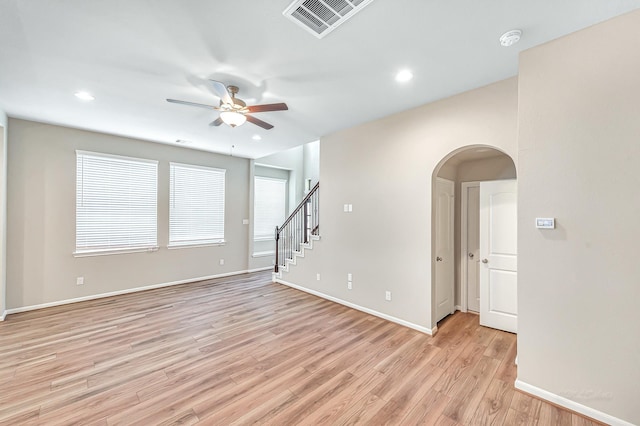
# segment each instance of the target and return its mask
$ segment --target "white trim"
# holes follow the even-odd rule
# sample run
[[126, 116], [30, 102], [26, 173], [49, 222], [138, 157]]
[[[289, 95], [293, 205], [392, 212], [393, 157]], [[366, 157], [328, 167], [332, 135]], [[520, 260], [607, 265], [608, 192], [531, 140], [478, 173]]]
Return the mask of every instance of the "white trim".
[[150, 159], [120, 155], [93, 151], [76, 150], [76, 155], [98, 157], [108, 158], [125, 161], [134, 162], [139, 162], [158, 165], [159, 161]]
[[8, 315], [7, 311], [4, 311], [0, 316], [0, 322], [4, 321], [6, 317], [7, 313]]
[[460, 304], [462, 312], [468, 312], [468, 301], [467, 260], [468, 247], [467, 246], [467, 240], [468, 226], [467, 228], [468, 211], [467, 192], [470, 187], [480, 187], [480, 181], [472, 181], [470, 182], [461, 182], [461, 220], [460, 227], [461, 231], [460, 272]]
[[272, 267], [264, 267], [255, 269], [237, 271], [201, 277], [187, 279], [157, 284], [146, 286], [127, 289], [70, 299], [16, 308], [8, 309], [5, 311], [4, 315], [19, 313], [52, 307], [60, 306], [80, 302], [127, 294], [143, 291], [172, 286], [225, 277], [263, 271], [272, 269]]
[[157, 245], [152, 247], [119, 248], [115, 248], [103, 250], [97, 250], [77, 251], [73, 252], [73, 256], [77, 258], [86, 257], [102, 256], [111, 255], [115, 255], [132, 253], [153, 252], [157, 252], [159, 248]]
[[268, 164], [255, 162], [254, 165], [257, 166], [267, 168], [282, 170], [287, 171], [292, 171], [292, 169], [290, 168], [279, 166], [272, 165]]
[[550, 392], [529, 384], [518, 379], [517, 378], [514, 384], [515, 388], [534, 396], [550, 402], [557, 405], [585, 416], [613, 426], [633, 426], [633, 424], [612, 416], [556, 394]]
[[273, 281], [290, 287], [316, 296], [366, 313], [404, 326], [421, 332], [433, 336], [437, 329], [431, 329], [385, 314], [335, 297], [288, 282], [277, 278]]
[[454, 305], [454, 309], [458, 311], [465, 312], [467, 311], [462, 311], [462, 309], [460, 305]]
[[272, 251], [267, 251], [257, 252], [253, 253], [252, 256], [254, 258], [264, 257], [275, 256], [275, 250], [270, 250]]
[[266, 266], [268, 267], [263, 267], [252, 269], [240, 273], [238, 274], [245, 273], [252, 273], [265, 271], [274, 269], [274, 266]]
[[219, 241], [203, 242], [199, 243], [195, 242], [179, 243], [174, 243], [167, 245], [167, 249], [171, 250], [178, 249], [188, 248], [207, 247], [214, 247], [227, 245], [225, 240], [217, 240]]

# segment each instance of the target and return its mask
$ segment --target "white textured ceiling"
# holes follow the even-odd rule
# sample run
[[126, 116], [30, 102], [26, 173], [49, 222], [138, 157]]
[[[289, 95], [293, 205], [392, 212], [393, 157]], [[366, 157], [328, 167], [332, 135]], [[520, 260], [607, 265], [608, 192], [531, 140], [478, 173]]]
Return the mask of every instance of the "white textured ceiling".
[[[193, 148], [255, 158], [315, 140], [323, 135], [516, 75], [518, 52], [639, 7], [640, 0], [376, 0], [324, 39], [317, 39], [281, 15], [291, 0], [0, 0], [0, 107], [10, 116], [168, 143], [184, 138]], [[240, 97], [250, 104], [286, 102], [290, 111], [255, 114], [276, 127], [268, 132], [248, 123], [238, 128], [207, 126], [216, 116], [213, 111], [167, 103], [165, 97], [215, 105], [218, 101], [206, 85], [209, 78], [240, 86]], [[523, 29], [522, 42], [510, 48], [502, 48], [497, 40], [503, 32], [516, 28]], [[393, 80], [395, 72], [407, 66], [416, 75], [410, 83], [401, 86]], [[72, 95], [80, 89], [94, 93], [96, 100], [87, 104]], [[261, 141], [251, 140], [255, 133], [263, 137]]]

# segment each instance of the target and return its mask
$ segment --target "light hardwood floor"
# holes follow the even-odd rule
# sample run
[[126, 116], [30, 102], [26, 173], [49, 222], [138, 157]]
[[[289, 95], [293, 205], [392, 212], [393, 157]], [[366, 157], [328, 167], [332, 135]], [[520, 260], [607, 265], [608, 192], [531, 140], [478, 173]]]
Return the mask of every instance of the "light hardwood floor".
[[587, 425], [595, 423], [514, 390], [516, 341], [514, 335], [479, 326], [476, 315], [457, 313], [440, 324], [440, 332], [433, 338], [415, 331], [269, 281], [270, 273], [258, 273], [149, 291], [12, 315], [0, 327], [0, 425], [114, 424], [268, 424], [279, 425], [362, 424], [419, 425], [494, 424]]

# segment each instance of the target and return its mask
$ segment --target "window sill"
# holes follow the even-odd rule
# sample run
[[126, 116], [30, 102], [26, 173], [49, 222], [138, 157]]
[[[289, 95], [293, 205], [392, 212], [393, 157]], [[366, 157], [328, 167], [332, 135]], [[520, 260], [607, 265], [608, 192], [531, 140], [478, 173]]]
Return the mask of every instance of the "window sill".
[[217, 242], [196, 243], [176, 244], [171, 244], [166, 247], [170, 250], [188, 248], [211, 247], [222, 246], [226, 245], [226, 241], [219, 241]]
[[272, 236], [268, 237], [260, 237], [254, 238], [254, 241], [260, 242], [263, 241], [275, 241], [275, 236]]
[[252, 254], [253, 259], [254, 258], [265, 257], [275, 256], [275, 251], [265, 251], [261, 252], [256, 252]]
[[158, 246], [153, 247], [141, 248], [119, 249], [96, 250], [90, 251], [79, 251], [73, 252], [73, 256], [77, 258], [86, 257], [102, 256], [135, 253], [154, 252], [158, 251]]

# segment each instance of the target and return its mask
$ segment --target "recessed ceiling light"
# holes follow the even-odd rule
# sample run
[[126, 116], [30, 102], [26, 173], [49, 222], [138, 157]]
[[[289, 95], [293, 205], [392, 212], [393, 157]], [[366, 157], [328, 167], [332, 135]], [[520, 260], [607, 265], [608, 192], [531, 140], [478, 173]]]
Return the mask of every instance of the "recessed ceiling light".
[[406, 82], [410, 81], [413, 77], [413, 73], [409, 70], [407, 69], [403, 69], [397, 73], [395, 78], [397, 82], [403, 83]]
[[84, 91], [79, 91], [75, 93], [75, 95], [76, 97], [82, 100], [89, 101], [91, 101], [95, 99], [95, 97], [88, 92]]
[[254, 140], [258, 141], [262, 139], [261, 136], [256, 134], [257, 135], [253, 135], [252, 138]]
[[522, 31], [517, 29], [514, 30], [512, 30], [508, 31], [501, 36], [499, 40], [500, 40], [501, 45], [505, 47], [509, 47], [521, 40]]

